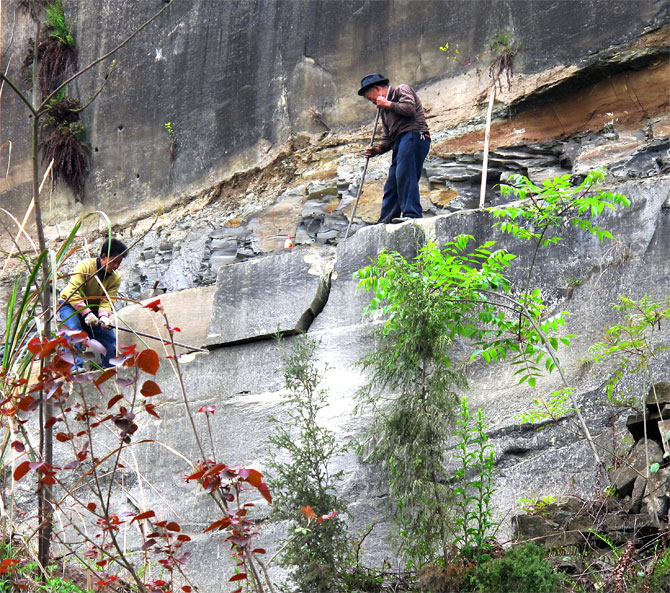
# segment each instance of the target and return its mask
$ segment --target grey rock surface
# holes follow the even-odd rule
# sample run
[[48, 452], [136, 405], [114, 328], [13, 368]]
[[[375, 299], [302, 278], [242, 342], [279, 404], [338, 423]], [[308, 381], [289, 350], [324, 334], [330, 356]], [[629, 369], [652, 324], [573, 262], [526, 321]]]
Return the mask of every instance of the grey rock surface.
[[213, 346], [257, 339], [265, 339], [275, 334], [303, 333], [308, 330], [314, 318], [320, 313], [328, 298], [332, 265], [331, 249], [303, 248], [280, 254], [257, 258], [235, 265], [225, 265], [219, 269], [207, 345]]

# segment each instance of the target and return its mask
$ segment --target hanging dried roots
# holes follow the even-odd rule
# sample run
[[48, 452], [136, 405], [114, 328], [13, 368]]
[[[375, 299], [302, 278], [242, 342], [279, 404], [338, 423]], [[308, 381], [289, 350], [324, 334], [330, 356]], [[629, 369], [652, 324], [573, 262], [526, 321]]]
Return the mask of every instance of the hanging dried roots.
[[54, 185], [62, 179], [72, 190], [76, 200], [82, 202], [84, 198], [85, 181], [89, 168], [89, 154], [88, 147], [83, 143], [84, 127], [79, 121], [79, 101], [72, 98], [68, 98], [53, 102], [44, 118], [42, 128], [42, 160], [47, 163], [53, 159], [53, 177]]

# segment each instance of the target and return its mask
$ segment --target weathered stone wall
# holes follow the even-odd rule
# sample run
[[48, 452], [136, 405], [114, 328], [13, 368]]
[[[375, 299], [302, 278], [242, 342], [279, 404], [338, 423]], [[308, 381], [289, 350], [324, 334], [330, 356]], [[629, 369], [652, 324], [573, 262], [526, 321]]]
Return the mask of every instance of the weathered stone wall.
[[[50, 200], [44, 216], [52, 224], [98, 208], [105, 211], [115, 220], [124, 222], [215, 185], [235, 172], [269, 160], [298, 132], [318, 135], [347, 128], [370, 117], [371, 111], [354, 93], [363, 74], [380, 70], [395, 80], [421, 85], [433, 82], [425, 96], [431, 111], [463, 115], [455, 106], [463, 96], [484, 90], [490, 54], [485, 52], [494, 34], [506, 32], [524, 48], [514, 61], [517, 72], [534, 80], [541, 72], [588, 66], [616, 47], [627, 47], [646, 32], [657, 29], [668, 19], [664, 2], [653, 1], [572, 0], [567, 2], [438, 0], [243, 0], [174, 0], [167, 12], [116, 54], [117, 65], [98, 99], [82, 115], [91, 148], [91, 171], [83, 205], [75, 204], [68, 190], [60, 188]], [[77, 41], [80, 65], [85, 65], [114, 47], [163, 5], [160, 1], [64, 0], [65, 11]], [[22, 215], [29, 201], [28, 114], [19, 100], [6, 86], [1, 97], [0, 143], [12, 140], [12, 161], [7, 174], [0, 177], [0, 191], [13, 212]], [[19, 3], [2, 4], [2, 71], [21, 81], [21, 67], [33, 29]], [[72, 85], [71, 92], [86, 103], [102, 83], [110, 63], [99, 64]], [[176, 158], [171, 158], [165, 123], [172, 122], [177, 138]], [[460, 51], [458, 61], [448, 61], [438, 47], [446, 43]], [[0, 151], [0, 170], [7, 171], [9, 150]]]

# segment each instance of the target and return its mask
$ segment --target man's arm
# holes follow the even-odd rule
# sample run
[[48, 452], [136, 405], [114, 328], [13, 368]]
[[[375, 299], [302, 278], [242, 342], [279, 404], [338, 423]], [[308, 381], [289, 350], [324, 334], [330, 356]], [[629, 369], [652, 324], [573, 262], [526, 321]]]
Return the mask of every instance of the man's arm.
[[88, 280], [88, 264], [87, 260], [82, 260], [77, 264], [73, 273], [70, 277], [66, 288], [61, 292], [60, 299], [67, 302], [85, 318], [92, 310], [88, 306], [84, 289], [85, 285]]
[[409, 85], [402, 84], [397, 87], [399, 94], [397, 101], [393, 101], [389, 107], [389, 109], [398, 114], [405, 117], [412, 117], [416, 116], [417, 106], [414, 92]]

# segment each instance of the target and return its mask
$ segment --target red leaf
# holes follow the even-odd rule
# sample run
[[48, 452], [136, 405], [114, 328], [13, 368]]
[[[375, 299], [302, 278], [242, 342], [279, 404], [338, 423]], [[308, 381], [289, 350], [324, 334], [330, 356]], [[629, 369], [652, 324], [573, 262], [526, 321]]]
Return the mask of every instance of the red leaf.
[[229, 582], [233, 582], [243, 580], [247, 578], [247, 573], [238, 573], [229, 579]]
[[[37, 400], [28, 394], [18, 402], [17, 407], [22, 411], [26, 412], [31, 411], [32, 406], [39, 400]], [[38, 387], [39, 390], [43, 387]]]
[[30, 469], [30, 461], [25, 461], [16, 467], [13, 476], [15, 481], [18, 481], [26, 475]]
[[159, 419], [161, 419], [160, 418], [159, 414], [155, 411], [155, 405], [153, 404], [146, 404], [145, 407], [146, 411], [153, 416]]
[[40, 337], [36, 336], [29, 341], [27, 347], [30, 352], [35, 355], [39, 354], [42, 349], [42, 345]]
[[162, 393], [160, 388], [155, 382], [151, 380], [146, 380], [142, 386], [140, 393], [145, 397], [152, 397], [161, 393]]
[[205, 470], [203, 469], [200, 470], [190, 475], [186, 476], [186, 481], [195, 480], [199, 479], [204, 476]]
[[165, 525], [165, 529], [175, 532], [180, 532], [181, 530], [180, 525], [173, 521], [169, 522]]
[[55, 438], [60, 442], [65, 443], [63, 442], [67, 442], [73, 438], [72, 435], [73, 434], [69, 434], [62, 432], [58, 433], [57, 433]]
[[130, 524], [137, 520], [147, 519], [155, 516], [155, 512], [153, 510], [149, 510], [144, 512], [137, 515], [131, 519]]
[[61, 419], [55, 416], [53, 416], [46, 421], [48, 422], [45, 422], [45, 428], [50, 428], [54, 426], [58, 421], [61, 421]]
[[226, 517], [220, 520], [213, 523], [202, 532], [204, 533], [217, 529], [225, 529], [231, 522], [230, 518]]
[[268, 503], [272, 504], [273, 500], [268, 486], [266, 482], [262, 482], [258, 488], [257, 488], [259, 492], [268, 502]]
[[202, 476], [202, 477], [206, 477], [217, 473], [227, 468], [226, 464], [222, 463], [215, 465], [206, 471]]
[[24, 444], [17, 440], [16, 440], [11, 443], [11, 447], [15, 450], [20, 453], [26, 450]]
[[95, 352], [102, 355], [106, 354], [106, 348], [98, 341], [90, 338], [85, 341], [87, 346], [88, 350]]
[[136, 379], [132, 378], [120, 378], [118, 376], [116, 380], [117, 386], [121, 388], [126, 387], [134, 383]]
[[322, 516], [317, 519], [317, 522], [322, 522], [333, 518], [337, 515], [337, 511], [331, 511], [331, 512]]
[[42, 483], [47, 484], [56, 484], [56, 480], [53, 477], [49, 476], [44, 476], [41, 480]]
[[143, 552], [149, 549], [154, 545], [156, 544], [156, 540], [152, 538], [153, 539], [148, 539], [141, 548]]
[[119, 401], [123, 398], [123, 394], [117, 394], [117, 395], [111, 398], [108, 403], [107, 408], [108, 410], [112, 407]]
[[266, 550], [262, 548], [257, 548], [253, 550], [252, 549], [252, 553], [257, 554], [265, 554], [266, 552]]
[[10, 573], [14, 570], [15, 566], [20, 563], [20, 559], [9, 558], [5, 558], [0, 563], [0, 574]]
[[95, 512], [97, 506], [95, 502], [90, 502], [86, 505], [87, 507], [87, 509], [92, 512]]
[[315, 512], [314, 512], [312, 506], [308, 505], [301, 508], [302, 513], [307, 519], [312, 520], [316, 518]]
[[145, 349], [137, 355], [136, 364], [140, 369], [149, 374], [154, 375], [157, 373], [160, 364], [158, 354], [153, 350], [149, 349]]
[[186, 593], [192, 593], [193, 590], [191, 586], [186, 585], [181, 587], [182, 591], [183, 591]]
[[247, 482], [258, 489], [263, 482], [262, 479], [262, 474], [258, 471], [254, 469], [243, 468], [239, 470], [239, 475]]
[[116, 369], [107, 369], [94, 381], [94, 385], [98, 387], [103, 383], [112, 377], [117, 373]]
[[145, 305], [143, 305], [143, 308], [147, 308], [155, 312], [159, 312], [162, 308], [160, 299], [157, 299]]

